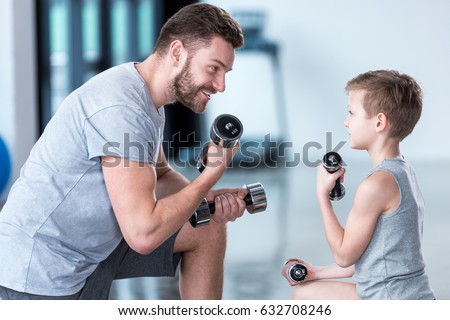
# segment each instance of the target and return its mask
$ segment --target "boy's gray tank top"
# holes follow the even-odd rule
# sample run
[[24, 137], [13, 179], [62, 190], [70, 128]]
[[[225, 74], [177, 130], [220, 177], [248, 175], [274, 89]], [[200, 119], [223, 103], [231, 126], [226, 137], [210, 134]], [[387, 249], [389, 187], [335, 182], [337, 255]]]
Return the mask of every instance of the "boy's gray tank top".
[[393, 159], [386, 159], [371, 172], [368, 176], [378, 171], [385, 171], [392, 175], [397, 183], [400, 190], [400, 205], [392, 212], [381, 215], [378, 219], [374, 233], [370, 242], [362, 256], [355, 264], [355, 274], [353, 278], [356, 282], [357, 293], [361, 299], [384, 299], [403, 300], [436, 299], [426, 273], [421, 244], [422, 240], [423, 226], [424, 202], [416, 177], [414, 170], [411, 165], [401, 158]]

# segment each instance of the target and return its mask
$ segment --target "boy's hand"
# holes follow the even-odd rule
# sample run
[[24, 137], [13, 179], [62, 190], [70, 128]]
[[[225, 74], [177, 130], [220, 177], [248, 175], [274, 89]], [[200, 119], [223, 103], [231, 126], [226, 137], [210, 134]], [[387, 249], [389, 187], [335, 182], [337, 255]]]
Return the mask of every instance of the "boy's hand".
[[338, 178], [342, 184], [344, 180], [345, 168], [342, 168], [337, 171], [333, 173], [329, 173], [322, 165], [319, 165], [317, 169], [316, 188], [317, 195], [319, 198], [324, 196], [329, 197], [329, 193], [331, 192], [335, 185]]

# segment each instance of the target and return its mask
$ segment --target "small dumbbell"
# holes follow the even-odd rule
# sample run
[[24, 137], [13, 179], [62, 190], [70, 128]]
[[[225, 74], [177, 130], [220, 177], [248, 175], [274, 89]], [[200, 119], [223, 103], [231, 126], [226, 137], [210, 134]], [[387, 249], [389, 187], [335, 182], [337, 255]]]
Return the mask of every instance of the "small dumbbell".
[[[323, 165], [329, 173], [333, 173], [337, 171], [342, 168], [342, 159], [340, 155], [336, 152], [329, 152], [324, 155], [323, 160]], [[345, 187], [340, 183], [340, 179], [337, 179], [334, 187], [329, 194], [330, 200], [336, 201], [342, 199], [345, 195]]]
[[306, 267], [302, 264], [298, 263], [296, 263], [289, 268], [288, 273], [289, 278], [293, 281], [297, 283], [299, 283], [305, 280], [307, 277], [308, 272]]
[[[228, 114], [222, 114], [217, 117], [214, 121], [210, 129], [210, 138], [213, 143], [217, 145], [220, 145], [224, 148], [231, 148], [237, 145], [242, 134], [243, 130], [242, 124], [238, 118], [232, 115]], [[207, 163], [208, 144], [206, 144], [197, 158], [197, 169], [201, 172], [203, 171]]]
[[[260, 182], [245, 185], [242, 187], [247, 189], [248, 193], [243, 200], [244, 200], [247, 205], [246, 209], [250, 214], [261, 212], [266, 210], [267, 205], [267, 201], [265, 192], [264, 188]], [[189, 220], [193, 227], [201, 226], [209, 224], [211, 219], [211, 215], [215, 212], [215, 202], [208, 202], [205, 198], [200, 205], [194, 213]]]

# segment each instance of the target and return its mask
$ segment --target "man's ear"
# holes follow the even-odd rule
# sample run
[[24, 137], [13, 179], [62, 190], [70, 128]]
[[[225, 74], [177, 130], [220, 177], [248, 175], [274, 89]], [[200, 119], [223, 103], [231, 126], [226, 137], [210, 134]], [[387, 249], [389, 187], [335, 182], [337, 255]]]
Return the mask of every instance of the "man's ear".
[[182, 60], [183, 56], [184, 51], [185, 52], [183, 43], [179, 40], [174, 40], [170, 45], [169, 49], [169, 53], [170, 59], [172, 62], [174, 66], [178, 66]]
[[383, 130], [387, 129], [389, 125], [389, 121], [387, 117], [384, 113], [378, 113], [375, 118], [376, 124], [375, 122], [376, 129], [375, 127], [376, 132], [382, 132]]

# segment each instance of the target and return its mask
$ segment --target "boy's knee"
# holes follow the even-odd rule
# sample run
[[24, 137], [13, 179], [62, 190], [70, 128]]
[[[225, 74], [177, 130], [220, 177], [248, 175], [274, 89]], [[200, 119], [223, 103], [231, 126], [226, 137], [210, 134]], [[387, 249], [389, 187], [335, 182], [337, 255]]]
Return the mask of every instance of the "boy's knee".
[[303, 300], [304, 298], [302, 294], [303, 294], [301, 288], [302, 290], [301, 285], [296, 285], [294, 288], [293, 292], [292, 293], [292, 299], [297, 300]]
[[312, 289], [310, 285], [313, 283], [311, 282], [305, 282], [295, 286], [293, 291], [292, 294], [292, 298], [295, 300], [306, 300], [311, 299], [311, 295], [310, 294]]

